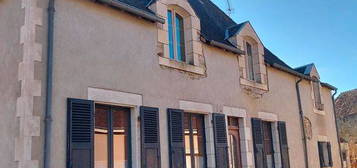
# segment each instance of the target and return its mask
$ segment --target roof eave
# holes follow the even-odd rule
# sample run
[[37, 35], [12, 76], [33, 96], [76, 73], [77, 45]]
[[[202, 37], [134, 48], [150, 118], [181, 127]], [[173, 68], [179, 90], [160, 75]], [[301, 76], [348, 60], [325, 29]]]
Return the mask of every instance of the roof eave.
[[[311, 81], [315, 81], [311, 77], [300, 73], [293, 70], [280, 65], [275, 63], [271, 64], [268, 64], [271, 66], [277, 69], [288, 73], [303, 79]], [[332, 85], [331, 85], [327, 83], [321, 82], [321, 86], [322, 86], [326, 87], [332, 90], [337, 90], [337, 88]]]
[[141, 9], [135, 7], [124, 3], [119, 1], [111, 0], [95, 0], [97, 1], [108, 5], [114, 7], [132, 14], [143, 18], [144, 19], [148, 20], [152, 22], [156, 22], [164, 24], [166, 20], [154, 14]]
[[214, 40], [210, 40], [206, 38], [202, 33], [200, 39], [200, 40], [205, 43], [212, 46], [228, 51], [233, 53], [241, 55], [241, 54], [245, 54], [243, 53], [245, 52], [235, 47], [231, 46], [228, 45]]
[[245, 53], [243, 51], [239, 49], [228, 45], [217, 41], [211, 40], [210, 39], [209, 44], [216, 47], [221, 48], [228, 51], [232, 52], [236, 54], [239, 54], [240, 55]]

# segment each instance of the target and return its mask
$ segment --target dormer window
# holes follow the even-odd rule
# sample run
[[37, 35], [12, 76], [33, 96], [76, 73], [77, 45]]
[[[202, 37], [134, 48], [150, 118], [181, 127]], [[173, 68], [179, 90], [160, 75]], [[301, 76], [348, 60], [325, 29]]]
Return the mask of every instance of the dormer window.
[[172, 10], [168, 10], [167, 18], [168, 22], [168, 26], [169, 46], [169, 58], [173, 60], [176, 60], [181, 62], [185, 62], [186, 60], [185, 51], [185, 47], [184, 30], [183, 17], [174, 11]]
[[157, 23], [157, 53], [159, 64], [163, 69], [171, 68], [185, 73], [199, 77], [205, 77], [206, 73], [206, 66], [203, 52], [202, 43], [200, 39], [200, 21], [196, 14], [190, 5], [188, 1], [176, 0], [157, 0], [148, 7], [155, 12], [159, 16], [165, 19], [165, 23]]
[[248, 72], [247, 70], [248, 79], [254, 81], [255, 81], [254, 68], [254, 64], [253, 57], [252, 48], [251, 43], [250, 45], [247, 41], [246, 46], [247, 62], [247, 68]]
[[315, 106], [316, 109], [322, 111], [324, 108], [322, 102], [320, 90], [320, 83], [318, 79], [319, 78], [313, 77], [313, 81], [314, 80], [312, 83], [313, 87], [314, 100]]

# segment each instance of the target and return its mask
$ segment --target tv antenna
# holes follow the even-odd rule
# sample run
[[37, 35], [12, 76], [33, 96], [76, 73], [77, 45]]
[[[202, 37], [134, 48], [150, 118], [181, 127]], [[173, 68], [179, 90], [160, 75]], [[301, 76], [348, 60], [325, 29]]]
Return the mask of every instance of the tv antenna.
[[231, 0], [226, 0], [227, 4], [227, 8], [228, 6], [227, 11], [227, 12], [229, 16], [234, 12], [234, 8], [232, 6]]

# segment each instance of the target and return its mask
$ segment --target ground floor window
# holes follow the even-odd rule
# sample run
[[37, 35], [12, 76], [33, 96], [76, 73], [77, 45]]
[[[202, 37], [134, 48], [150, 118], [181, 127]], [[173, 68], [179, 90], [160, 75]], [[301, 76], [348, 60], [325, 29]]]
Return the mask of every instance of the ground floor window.
[[331, 151], [331, 146], [330, 142], [318, 142], [318, 149], [319, 153], [320, 165], [322, 167], [332, 167], [333, 165]]
[[128, 168], [130, 165], [130, 115], [130, 109], [116, 106], [104, 105], [96, 104], [95, 107], [94, 124], [95, 122], [94, 143], [94, 168]]
[[262, 122], [263, 134], [263, 142], [264, 148], [263, 146], [264, 160], [264, 165], [266, 165], [265, 167], [269, 168], [273, 168], [275, 167], [274, 162], [274, 152], [273, 147], [272, 130], [272, 124], [273, 123], [264, 121]]
[[229, 164], [229, 168], [242, 168], [241, 157], [240, 137], [239, 124], [239, 118], [235, 117], [228, 117], [228, 131], [229, 137], [228, 135], [229, 152], [229, 156], [230, 160]]
[[186, 168], [205, 168], [206, 166], [206, 158], [205, 137], [204, 120], [204, 116], [199, 114], [185, 113], [184, 114], [184, 132], [185, 150], [186, 164]]

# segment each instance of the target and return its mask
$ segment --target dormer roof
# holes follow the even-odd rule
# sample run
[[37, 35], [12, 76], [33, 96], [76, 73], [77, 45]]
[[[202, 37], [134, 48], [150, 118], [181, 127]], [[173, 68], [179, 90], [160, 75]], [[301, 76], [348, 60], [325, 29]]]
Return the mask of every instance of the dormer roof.
[[311, 64], [304, 65], [293, 69], [296, 71], [305, 75], [306, 75], [310, 76], [313, 68], [315, 65], [313, 63], [309, 63]]

